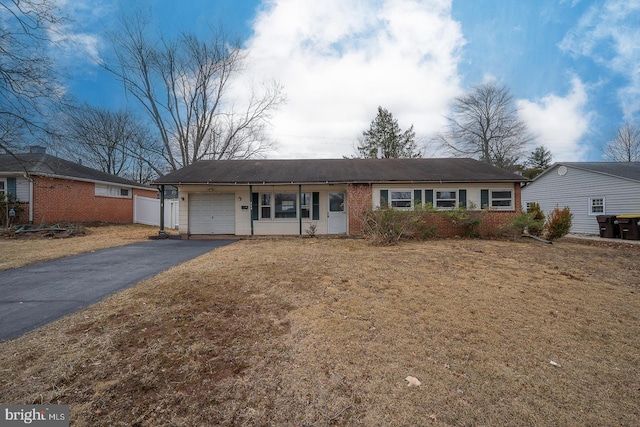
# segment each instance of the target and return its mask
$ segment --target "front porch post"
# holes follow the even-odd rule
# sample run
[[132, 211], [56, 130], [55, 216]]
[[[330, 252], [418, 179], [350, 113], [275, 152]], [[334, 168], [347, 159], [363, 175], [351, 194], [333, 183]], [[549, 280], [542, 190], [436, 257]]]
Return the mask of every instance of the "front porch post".
[[164, 219], [165, 213], [164, 215], [165, 195], [165, 187], [164, 185], [160, 185], [160, 227], [159, 234], [162, 235], [166, 234], [164, 228], [164, 223], [165, 217]]

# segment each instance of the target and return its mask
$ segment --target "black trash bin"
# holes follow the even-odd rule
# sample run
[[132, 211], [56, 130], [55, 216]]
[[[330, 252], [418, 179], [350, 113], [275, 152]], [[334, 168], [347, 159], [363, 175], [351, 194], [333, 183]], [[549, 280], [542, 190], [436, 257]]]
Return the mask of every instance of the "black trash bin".
[[619, 224], [615, 215], [598, 215], [597, 220], [599, 224], [600, 236], [602, 238], [616, 238], [620, 237], [620, 231]]
[[632, 214], [626, 215], [618, 215], [617, 218], [619, 224], [620, 230], [620, 234], [622, 239], [633, 240], [640, 240], [640, 214]]

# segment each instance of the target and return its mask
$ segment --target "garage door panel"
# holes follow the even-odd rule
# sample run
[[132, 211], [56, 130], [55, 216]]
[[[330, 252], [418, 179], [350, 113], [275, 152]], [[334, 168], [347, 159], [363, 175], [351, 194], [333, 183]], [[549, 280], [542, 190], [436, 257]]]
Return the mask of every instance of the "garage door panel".
[[191, 234], [235, 234], [235, 194], [219, 194], [195, 193], [190, 195], [189, 202], [189, 228]]

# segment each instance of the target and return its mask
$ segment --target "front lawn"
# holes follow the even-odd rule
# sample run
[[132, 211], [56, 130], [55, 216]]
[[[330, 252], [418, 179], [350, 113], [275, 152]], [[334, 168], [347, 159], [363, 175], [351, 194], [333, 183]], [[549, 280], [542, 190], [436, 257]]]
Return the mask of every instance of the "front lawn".
[[[405, 243], [395, 247], [372, 247], [362, 240], [300, 239], [248, 239], [209, 253], [23, 337], [0, 345], [0, 403], [69, 403], [73, 426], [285, 425], [289, 426], [466, 425], [637, 425], [640, 414], [640, 323], [639, 246], [592, 246], [562, 238], [551, 246], [531, 240], [495, 241], [455, 239]], [[409, 385], [408, 376], [418, 379], [422, 385]]]

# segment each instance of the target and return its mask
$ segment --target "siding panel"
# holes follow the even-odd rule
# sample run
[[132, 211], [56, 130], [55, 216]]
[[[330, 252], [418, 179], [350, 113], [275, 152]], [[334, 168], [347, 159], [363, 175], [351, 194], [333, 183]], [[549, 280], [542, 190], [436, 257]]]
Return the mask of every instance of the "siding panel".
[[589, 198], [596, 197], [605, 197], [605, 214], [640, 213], [640, 183], [597, 173], [569, 167], [565, 176], [557, 173], [558, 165], [541, 177], [522, 189], [522, 198], [523, 210], [528, 202], [537, 202], [546, 215], [557, 206], [561, 208], [568, 206], [574, 215], [571, 232], [575, 233], [598, 234], [599, 230], [596, 215], [589, 215]]

